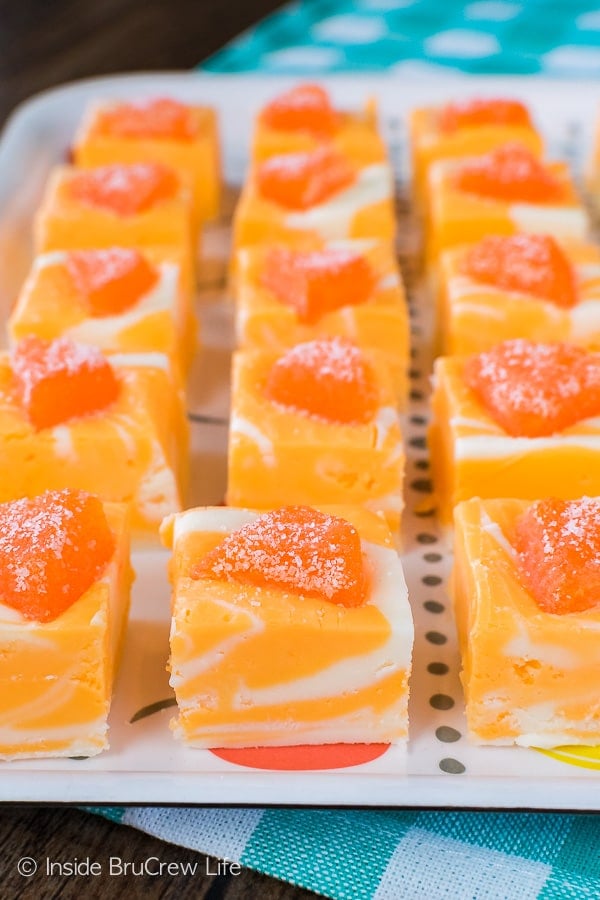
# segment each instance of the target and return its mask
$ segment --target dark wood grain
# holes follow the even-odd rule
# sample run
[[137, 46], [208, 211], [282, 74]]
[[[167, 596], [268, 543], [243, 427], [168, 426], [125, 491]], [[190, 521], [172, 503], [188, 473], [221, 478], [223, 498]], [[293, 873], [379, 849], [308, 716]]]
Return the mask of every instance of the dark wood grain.
[[[69, 80], [123, 71], [190, 68], [221, 47], [230, 39], [281, 4], [272, 0], [91, 0], [0, 0], [0, 124], [14, 107], [31, 94]], [[239, 875], [207, 875], [207, 859], [213, 872], [216, 862], [200, 854], [161, 842], [135, 830], [74, 809], [0, 807], [0, 897], [4, 900], [51, 900], [143, 897], [147, 900], [191, 897], [209, 900], [302, 900], [316, 895], [243, 869]], [[164, 862], [199, 863], [194, 876], [111, 876], [107, 870], [111, 856], [138, 863], [153, 856]], [[98, 876], [63, 877], [44, 874], [45, 858], [61, 862], [87, 859], [100, 863], [104, 872]], [[25, 855], [37, 860], [41, 869], [29, 879], [18, 874], [17, 863]]]
[[190, 68], [217, 50], [243, 30], [282, 4], [272, 0], [137, 0], [0, 0], [0, 123], [17, 103], [36, 92], [72, 79], [132, 70], [183, 69]]
[[[0, 809], [0, 843], [2, 850], [0, 865], [0, 895], [3, 900], [51, 900], [70, 900], [77, 897], [87, 900], [126, 900], [133, 897], [143, 897], [150, 900], [193, 897], [200, 900], [305, 900], [316, 895], [246, 869], [237, 874], [230, 872], [212, 874], [220, 867], [217, 860], [155, 839], [133, 829], [113, 823], [77, 810], [65, 810], [24, 808]], [[146, 860], [153, 858], [150, 864], [156, 870], [157, 861], [197, 867], [195, 874], [149, 875], [119, 874], [120, 863], [113, 863], [113, 875], [109, 874], [111, 857], [140, 866]], [[100, 866], [102, 875], [61, 875], [56, 864], [72, 863], [75, 859], [84, 864], [87, 860]], [[27, 878], [20, 875], [17, 867], [20, 859], [26, 856], [35, 859], [39, 867], [35, 875]], [[47, 859], [55, 864], [53, 874], [48, 874]]]

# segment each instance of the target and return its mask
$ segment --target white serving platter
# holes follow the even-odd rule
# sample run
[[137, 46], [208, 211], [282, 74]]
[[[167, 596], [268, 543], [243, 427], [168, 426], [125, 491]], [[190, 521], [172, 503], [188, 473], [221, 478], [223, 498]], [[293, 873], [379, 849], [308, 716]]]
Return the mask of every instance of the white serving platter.
[[[458, 654], [452, 616], [444, 585], [451, 565], [448, 551], [426, 502], [429, 485], [425, 444], [429, 361], [427, 299], [416, 275], [419, 238], [400, 195], [400, 255], [410, 292], [413, 333], [412, 401], [405, 423], [408, 459], [403, 558], [416, 624], [409, 749], [377, 747], [260, 753], [238, 752], [234, 761], [209, 751], [184, 749], [175, 742], [168, 727], [173, 700], [165, 668], [168, 654], [169, 592], [165, 571], [166, 554], [160, 550], [135, 553], [136, 583], [125, 651], [110, 717], [110, 750], [93, 759], [36, 760], [0, 763], [0, 797], [1, 801], [112, 804], [267, 804], [391, 807], [453, 807], [600, 810], [600, 751], [549, 753], [520, 748], [476, 748], [466, 740]], [[8, 123], [0, 144], [0, 314], [5, 318], [31, 261], [31, 222], [51, 165], [66, 159], [72, 137], [86, 104], [95, 98], [170, 95], [186, 101], [210, 102], [220, 110], [226, 182], [235, 187], [243, 180], [253, 113], [263, 102], [294, 80], [268, 77], [160, 73], [103, 78], [76, 83], [41, 94], [20, 107]], [[338, 105], [354, 107], [372, 93], [377, 96], [401, 186], [404, 165], [402, 124], [408, 109], [419, 104], [476, 95], [518, 96], [529, 103], [554, 152], [578, 165], [589, 150], [600, 92], [574, 84], [517, 78], [471, 80], [463, 77], [418, 81], [393, 75], [370, 77], [343, 76], [325, 79]], [[189, 396], [193, 435], [192, 488], [189, 504], [221, 502], [224, 495], [229, 355], [232, 342], [231, 307], [227, 301], [224, 275], [228, 249], [227, 218], [209, 230], [205, 243], [210, 262], [200, 300], [203, 350], [192, 373]]]

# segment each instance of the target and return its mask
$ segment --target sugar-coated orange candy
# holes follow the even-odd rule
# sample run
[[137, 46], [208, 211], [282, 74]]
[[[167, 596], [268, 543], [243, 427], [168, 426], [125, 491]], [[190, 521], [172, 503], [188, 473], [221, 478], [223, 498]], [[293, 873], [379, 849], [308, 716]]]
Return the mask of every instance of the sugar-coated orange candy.
[[464, 376], [466, 383], [477, 395], [493, 418], [512, 436], [538, 437], [555, 434], [587, 418], [600, 415], [600, 354], [590, 352], [583, 348], [562, 343], [547, 344], [518, 339], [502, 342], [490, 350], [469, 358], [465, 363]]
[[456, 182], [459, 189], [466, 192], [509, 202], [520, 202], [541, 204], [564, 201], [564, 190], [559, 180], [527, 149], [518, 143], [508, 143], [484, 155], [469, 160], [461, 164], [456, 173]]
[[366, 597], [366, 577], [360, 538], [356, 529], [344, 519], [326, 514], [307, 506], [288, 506], [258, 516], [256, 520], [231, 533], [196, 565], [191, 573], [193, 578], [215, 578], [263, 587], [274, 587], [350, 607], [361, 605]]
[[137, 139], [168, 139], [178, 141], [190, 141], [197, 135], [197, 126], [188, 107], [170, 98], [154, 98], [134, 102], [117, 104], [100, 112], [96, 124], [97, 132], [115, 137]]
[[530, 125], [530, 118], [527, 108], [519, 101], [502, 98], [476, 98], [469, 100], [449, 103], [440, 109], [438, 115], [438, 125], [441, 130], [449, 132], [464, 128], [474, 128], [491, 125], [526, 126]]
[[0, 505], [0, 601], [21, 613], [27, 619], [42, 622], [53, 621], [75, 603], [101, 577], [115, 550], [115, 540], [109, 528], [101, 501], [96, 497], [82, 491], [65, 489], [60, 491], [49, 491], [32, 499], [21, 499]]
[[372, 267], [364, 256], [354, 251], [340, 248], [329, 248], [312, 252], [299, 252], [284, 248], [273, 248], [267, 256], [261, 278], [261, 283], [275, 294], [277, 298], [294, 309], [300, 322], [313, 324], [326, 314], [342, 307], [364, 303], [369, 299], [375, 284], [375, 278]]
[[116, 315], [132, 307], [137, 301], [154, 287], [158, 279], [158, 275], [155, 269], [138, 250], [117, 247], [107, 249], [71, 251], [67, 253], [66, 267], [78, 293], [84, 297], [89, 307], [91, 315], [97, 317]]
[[172, 198], [175, 194], [179, 184], [176, 174], [168, 167], [155, 163], [137, 163], [129, 165], [111, 165], [76, 172], [69, 181], [69, 190], [73, 198], [84, 204], [104, 209], [121, 216], [130, 216], [146, 211], [159, 202]]
[[74, 342], [65, 337], [49, 342], [32, 335], [22, 339], [11, 353], [11, 361], [17, 393], [30, 421], [36, 429], [52, 427], [72, 419], [101, 411], [116, 400], [119, 392], [119, 384], [112, 367], [99, 349]]
[[600, 499], [585, 497], [577, 500], [547, 499], [535, 502], [518, 520], [515, 527], [515, 548], [517, 552], [517, 566], [520, 577], [540, 608], [548, 613], [565, 614], [585, 611], [600, 606]]
[[270, 370], [265, 387], [266, 396], [271, 400], [286, 407], [313, 415], [328, 421], [345, 424], [369, 422], [373, 417], [378, 407], [379, 395], [372, 371], [360, 349], [348, 341], [337, 338], [311, 341], [296, 345], [279, 358]]
[[307, 209], [322, 202], [350, 185], [355, 179], [355, 172], [348, 161], [337, 152], [327, 147], [321, 147], [313, 151], [274, 156], [259, 165], [255, 171], [259, 190], [263, 197], [286, 208], [297, 210]]
[[512, 236], [488, 236], [467, 251], [462, 263], [463, 272], [478, 281], [504, 289], [529, 294], [564, 308], [574, 307], [578, 299], [575, 273], [566, 255], [552, 236], [540, 234], [520, 234]]
[[260, 118], [265, 125], [275, 130], [288, 131], [304, 131], [322, 136], [331, 134], [336, 129], [336, 115], [326, 90], [319, 85], [306, 83], [298, 86], [278, 96], [263, 108]]

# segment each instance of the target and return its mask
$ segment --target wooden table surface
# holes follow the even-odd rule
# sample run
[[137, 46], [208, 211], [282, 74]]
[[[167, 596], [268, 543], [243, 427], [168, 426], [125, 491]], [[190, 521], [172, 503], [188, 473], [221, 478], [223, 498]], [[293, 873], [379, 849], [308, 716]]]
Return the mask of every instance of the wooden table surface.
[[[63, 0], [0, 0], [0, 124], [18, 103], [37, 91], [77, 78], [124, 71], [189, 68], [217, 50], [231, 38], [282, 4], [267, 0]], [[126, 898], [144, 896], [147, 900], [191, 897], [209, 900], [299, 900], [316, 895], [244, 869], [238, 874], [214, 874], [216, 863], [203, 855], [161, 842], [135, 830], [74, 809], [0, 806], [0, 895], [3, 900], [18, 898], [65, 900], [69, 898]], [[199, 863], [194, 876], [109, 875], [110, 856], [137, 863], [154, 856], [162, 862]], [[99, 863], [103, 874], [72, 876], [46, 873], [46, 859], [61, 863], [76, 859]], [[25, 856], [35, 859], [40, 868], [30, 879], [19, 875], [17, 862]]]

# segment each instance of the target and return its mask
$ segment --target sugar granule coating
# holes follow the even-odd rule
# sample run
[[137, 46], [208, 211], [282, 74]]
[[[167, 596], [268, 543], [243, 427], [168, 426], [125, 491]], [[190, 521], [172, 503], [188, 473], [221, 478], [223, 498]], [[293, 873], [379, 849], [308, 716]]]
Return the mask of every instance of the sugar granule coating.
[[347, 606], [357, 606], [364, 602], [366, 594], [366, 582], [360, 538], [356, 529], [344, 519], [326, 514], [309, 507], [294, 506], [283, 508], [258, 516], [256, 520], [233, 532], [220, 544], [193, 567], [192, 578], [216, 578], [263, 587], [273, 587]]
[[21, 612], [25, 618], [46, 623], [56, 618], [80, 598], [101, 576], [115, 551], [115, 540], [109, 528], [101, 501], [86, 492], [66, 489], [59, 491], [50, 491], [32, 499], [23, 499], [0, 505], [0, 601]]
[[77, 171], [68, 179], [68, 191], [73, 198], [83, 204], [101, 208], [121, 216], [129, 216], [145, 212], [157, 203], [172, 198], [175, 194], [179, 184], [176, 174], [166, 166], [156, 163], [136, 163], [129, 165], [110, 165], [88, 170]]
[[150, 139], [186, 141], [193, 140], [199, 130], [188, 107], [170, 98], [153, 98], [134, 102], [116, 104], [100, 111], [95, 124], [97, 132], [127, 139]]
[[484, 155], [470, 159], [460, 165], [456, 172], [456, 184], [459, 190], [508, 202], [529, 202], [537, 204], [564, 202], [564, 189], [561, 183], [548, 168], [527, 149], [518, 143], [508, 143]]
[[542, 610], [550, 613], [565, 614], [595, 609], [600, 605], [600, 499], [585, 497], [574, 501], [559, 500], [552, 498], [534, 503], [518, 520], [515, 526], [515, 544], [518, 572], [524, 584]]
[[443, 131], [452, 132], [462, 128], [481, 127], [491, 125], [530, 126], [531, 122], [527, 108], [519, 101], [502, 98], [475, 98], [468, 100], [449, 103], [438, 110], [437, 119], [438, 127]]
[[271, 400], [285, 407], [312, 415], [327, 421], [344, 424], [364, 424], [373, 419], [379, 404], [379, 391], [372, 371], [362, 351], [351, 342], [338, 338], [311, 341], [296, 345], [280, 357], [270, 370], [265, 387], [265, 394]]
[[576, 346], [561, 343], [551, 344], [536, 343], [522, 338], [500, 343], [490, 350], [470, 358], [466, 361], [463, 373], [466, 384], [474, 391], [489, 413], [509, 435], [530, 437], [548, 436], [562, 431], [580, 421], [600, 414], [600, 355]]
[[93, 316], [103, 316], [116, 315], [128, 309], [155, 286], [158, 280], [158, 274], [156, 270], [137, 249], [130, 248], [113, 247], [104, 249], [71, 251], [66, 254], [66, 268], [79, 294], [84, 297]]
[[308, 324], [314, 324], [326, 314], [337, 309], [366, 302], [372, 294], [375, 284], [375, 275], [367, 259], [356, 251], [346, 248], [331, 248], [310, 252], [295, 251], [282, 247], [275, 247], [267, 254], [260, 279], [262, 285], [273, 292], [279, 300], [292, 307], [296, 312], [299, 321]]
[[528, 294], [553, 303], [563, 308], [572, 308], [578, 300], [576, 275], [566, 255], [553, 237], [541, 234], [520, 234], [512, 236], [488, 236], [467, 251], [461, 263], [461, 271], [478, 281], [504, 289]]
[[326, 146], [322, 146], [315, 151], [286, 154], [274, 156], [257, 166], [256, 179], [259, 191], [264, 198], [291, 210], [304, 210], [321, 203], [350, 185], [355, 179], [355, 171], [347, 160], [337, 152]]
[[298, 86], [278, 96], [265, 106], [260, 115], [260, 119], [264, 125], [275, 130], [288, 131], [303, 131], [322, 136], [331, 134], [335, 131], [337, 118], [327, 91], [319, 85], [306, 83]]
[[117, 399], [119, 392], [119, 382], [110, 364], [98, 348], [74, 342], [65, 336], [48, 343], [33, 334], [22, 339], [11, 352], [11, 362], [17, 395], [32, 424], [38, 429], [50, 427], [72, 419], [103, 410]]

